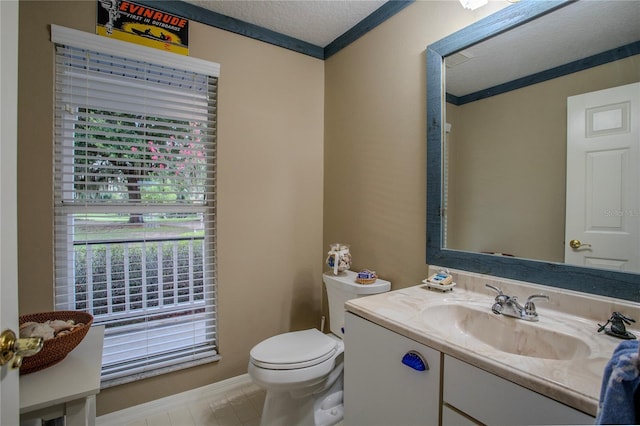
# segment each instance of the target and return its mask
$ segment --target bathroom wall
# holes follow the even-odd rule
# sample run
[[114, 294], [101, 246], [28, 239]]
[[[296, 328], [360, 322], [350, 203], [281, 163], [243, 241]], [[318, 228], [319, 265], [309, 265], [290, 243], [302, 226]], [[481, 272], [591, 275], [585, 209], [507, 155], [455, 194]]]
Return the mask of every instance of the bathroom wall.
[[[103, 390], [97, 398], [97, 411], [99, 415], [246, 373], [250, 347], [269, 336], [291, 330], [319, 326], [322, 288], [321, 275], [323, 268], [323, 167], [324, 67], [323, 61], [197, 23], [190, 22], [190, 55], [220, 63], [218, 165], [218, 288], [219, 342], [222, 361]], [[95, 33], [97, 1], [21, 1], [19, 26], [18, 213], [20, 314], [53, 310], [52, 175], [52, 147], [53, 47], [50, 41], [48, 25], [52, 23]]]
[[[190, 24], [190, 55], [221, 63], [218, 157], [218, 194], [219, 338], [222, 361], [101, 391], [97, 401], [99, 415], [245, 373], [249, 349], [262, 339], [281, 332], [319, 325], [323, 262], [329, 242], [351, 243], [355, 269], [373, 268], [396, 288], [411, 286], [426, 276], [425, 251], [426, 161], [426, 84], [425, 48], [429, 44], [509, 4], [498, 0], [476, 11], [464, 10], [456, 0], [415, 2], [325, 62], [194, 22]], [[20, 313], [28, 313], [53, 309], [52, 177], [52, 147], [53, 48], [49, 40], [49, 24], [53, 23], [94, 33], [97, 1], [20, 1], [19, 52], [18, 213]]]
[[417, 1], [325, 62], [325, 108], [324, 247], [326, 252], [331, 242], [350, 243], [354, 270], [368, 268], [376, 270], [380, 277], [391, 281], [394, 289], [415, 285], [427, 276], [426, 253], [426, 46], [508, 5], [507, 1], [494, 1], [475, 11], [464, 10], [458, 1]]
[[448, 210], [448, 247], [476, 252], [489, 251], [509, 253], [520, 257], [559, 262], [564, 262], [566, 147], [567, 122], [566, 105], [567, 97], [636, 82], [640, 79], [640, 56], [636, 55], [631, 57], [514, 91], [460, 106], [447, 105], [447, 121], [453, 125], [449, 136], [451, 157], [449, 164], [451, 169], [449, 186], [452, 195]]

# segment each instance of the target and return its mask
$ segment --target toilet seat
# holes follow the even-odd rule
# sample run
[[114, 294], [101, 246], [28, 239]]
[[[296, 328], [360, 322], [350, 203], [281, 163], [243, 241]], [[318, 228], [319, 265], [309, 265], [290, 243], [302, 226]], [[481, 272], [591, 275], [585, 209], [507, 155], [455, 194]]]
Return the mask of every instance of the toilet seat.
[[310, 367], [321, 363], [334, 357], [339, 349], [339, 341], [326, 335], [315, 329], [285, 333], [269, 338], [255, 346], [250, 352], [251, 363], [258, 367], [273, 370], [291, 370]]

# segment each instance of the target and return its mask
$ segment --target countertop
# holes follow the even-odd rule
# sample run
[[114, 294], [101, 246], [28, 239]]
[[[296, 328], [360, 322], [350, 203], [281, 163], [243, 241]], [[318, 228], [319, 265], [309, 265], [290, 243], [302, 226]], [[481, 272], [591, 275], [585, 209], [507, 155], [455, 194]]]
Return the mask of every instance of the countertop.
[[[638, 320], [638, 304], [542, 286], [457, 271], [451, 271], [458, 282], [455, 288], [447, 292], [430, 289], [422, 284], [389, 292], [352, 300], [345, 305], [347, 310], [374, 323], [475, 366], [596, 417], [600, 390], [604, 369], [614, 350], [622, 340], [597, 332], [599, 322], [604, 324], [613, 310], [618, 310]], [[507, 294], [519, 296], [519, 300], [525, 300], [527, 296], [536, 293], [543, 293], [550, 296], [550, 303], [536, 300], [540, 321], [530, 324], [533, 330], [538, 326], [577, 337], [588, 346], [589, 355], [580, 355], [573, 359], [551, 359], [518, 355], [502, 351], [466, 335], [459, 329], [452, 333], [451, 323], [446, 327], [439, 325], [444, 320], [440, 313], [436, 319], [429, 315], [430, 307], [436, 316], [434, 307], [442, 304], [467, 306], [477, 310], [479, 315], [483, 315], [484, 309], [490, 314], [496, 292], [484, 287], [484, 282], [498, 286]], [[509, 325], [525, 321], [501, 315], [495, 317]]]

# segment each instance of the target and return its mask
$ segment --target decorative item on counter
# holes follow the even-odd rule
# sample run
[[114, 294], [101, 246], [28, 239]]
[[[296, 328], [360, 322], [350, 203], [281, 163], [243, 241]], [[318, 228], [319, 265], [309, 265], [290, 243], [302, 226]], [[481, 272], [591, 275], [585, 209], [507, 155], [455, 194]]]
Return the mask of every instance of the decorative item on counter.
[[378, 278], [375, 271], [367, 270], [369, 269], [364, 269], [357, 274], [357, 278], [355, 280], [356, 283], [363, 284], [370, 284], [374, 283], [377, 279]]
[[451, 290], [457, 284], [453, 281], [453, 277], [448, 270], [442, 270], [437, 273], [432, 275], [428, 278], [422, 281], [427, 287], [441, 291], [447, 291]]
[[43, 349], [35, 355], [23, 359], [20, 368], [20, 375], [32, 373], [49, 367], [63, 360], [85, 337], [93, 322], [93, 316], [89, 313], [77, 311], [55, 311], [23, 315], [19, 317], [20, 329], [20, 337], [40, 336], [44, 338]]
[[[611, 316], [604, 325], [598, 324], [599, 328], [597, 330], [599, 333], [603, 331], [607, 334], [615, 337], [627, 340], [631, 340], [636, 339], [636, 336], [632, 333], [626, 330], [625, 324], [629, 325], [633, 322], [635, 322], [635, 320], [624, 315], [619, 312], [613, 312]], [[610, 328], [605, 327], [609, 324], [611, 324]]]
[[443, 270], [429, 277], [428, 280], [431, 283], [442, 285], [446, 285], [450, 284], [453, 280], [453, 279], [452, 275], [448, 273], [448, 271]]
[[330, 245], [330, 251], [328, 252], [328, 256], [326, 260], [327, 265], [332, 269], [334, 274], [336, 275], [350, 268], [352, 260], [348, 245], [339, 243]]

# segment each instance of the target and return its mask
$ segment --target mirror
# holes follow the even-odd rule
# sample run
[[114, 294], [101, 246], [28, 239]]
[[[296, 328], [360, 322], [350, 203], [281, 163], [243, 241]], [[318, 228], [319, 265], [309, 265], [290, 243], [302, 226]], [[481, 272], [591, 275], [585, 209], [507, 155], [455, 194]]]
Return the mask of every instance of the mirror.
[[[640, 274], [564, 264], [565, 225], [567, 97], [640, 81], [638, 17], [640, 10], [637, 2], [541, 1], [523, 0], [427, 47], [427, 122], [428, 139], [427, 174], [427, 263], [631, 300], [640, 301]], [[593, 73], [603, 67], [613, 67], [611, 81], [606, 81], [602, 73]], [[599, 19], [598, 24], [584, 22], [593, 11]], [[500, 112], [492, 117], [478, 115], [477, 110]], [[490, 226], [479, 217], [483, 212], [494, 221]], [[545, 114], [552, 116], [556, 123], [543, 125]], [[623, 20], [632, 23], [629, 33], [624, 30]], [[500, 155], [510, 161], [493, 165]], [[603, 16], [615, 18], [615, 24], [605, 23]], [[541, 107], [540, 98], [556, 102]], [[491, 255], [485, 252], [512, 254], [516, 257]], [[541, 91], [542, 85], [554, 87], [549, 93]], [[629, 219], [639, 222], [640, 214]], [[479, 168], [481, 175], [469, 174]], [[586, 40], [586, 47], [577, 47]], [[622, 8], [635, 7], [631, 12]]]

